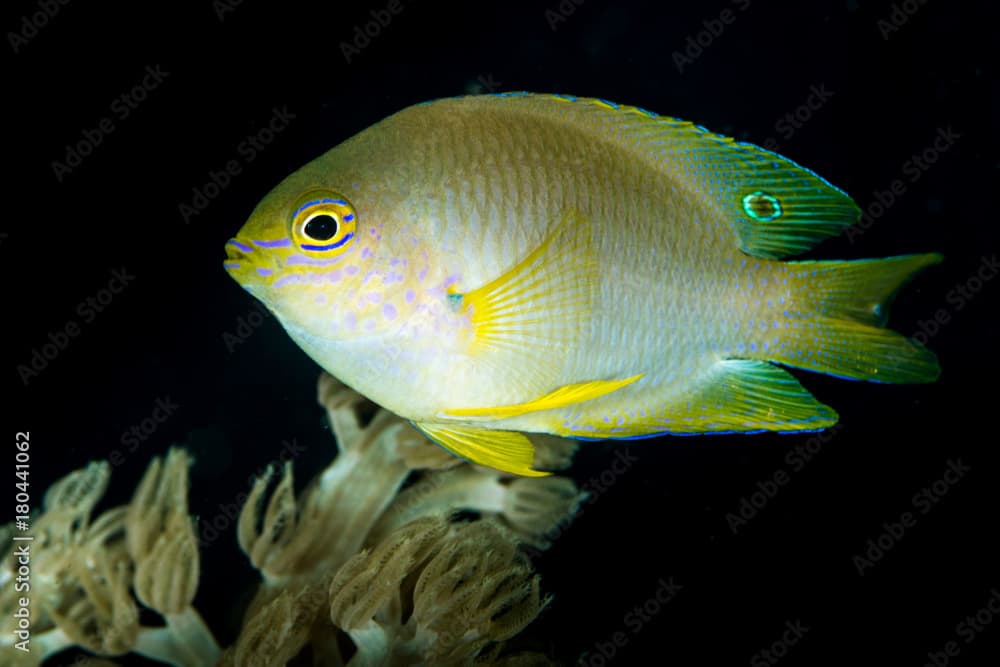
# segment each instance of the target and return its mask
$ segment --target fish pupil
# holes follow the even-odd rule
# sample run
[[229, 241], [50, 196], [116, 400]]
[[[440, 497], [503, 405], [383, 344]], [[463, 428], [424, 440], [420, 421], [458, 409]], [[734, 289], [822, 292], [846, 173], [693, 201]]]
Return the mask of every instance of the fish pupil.
[[305, 226], [304, 231], [307, 236], [314, 240], [323, 241], [330, 239], [336, 234], [338, 226], [337, 220], [332, 215], [319, 215], [310, 219]]

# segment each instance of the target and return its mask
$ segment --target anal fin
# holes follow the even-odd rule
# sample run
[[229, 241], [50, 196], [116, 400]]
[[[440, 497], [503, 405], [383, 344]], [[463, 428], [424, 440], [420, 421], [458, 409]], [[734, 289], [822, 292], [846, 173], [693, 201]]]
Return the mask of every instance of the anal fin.
[[790, 432], [819, 430], [834, 425], [837, 420], [836, 412], [813, 397], [790, 372], [764, 361], [732, 359], [717, 361], [688, 394], [665, 399], [659, 408], [640, 418], [633, 418], [624, 422], [607, 422], [597, 414], [580, 421], [571, 427], [554, 429], [553, 433], [569, 437], [623, 439], [650, 437], [659, 434], [689, 435], [693, 434], [768, 431]]
[[534, 461], [534, 447], [525, 435], [517, 432], [480, 429], [470, 427], [413, 422], [413, 426], [438, 445], [469, 462], [493, 468], [505, 472], [527, 477], [544, 477], [552, 473], [534, 470], [532, 466]]
[[729, 359], [718, 361], [709, 383], [702, 390], [697, 392], [687, 409], [676, 412], [668, 431], [683, 433], [711, 432], [786, 431], [818, 430], [834, 425], [838, 417], [834, 410], [821, 403], [788, 372], [768, 362], [752, 360]]

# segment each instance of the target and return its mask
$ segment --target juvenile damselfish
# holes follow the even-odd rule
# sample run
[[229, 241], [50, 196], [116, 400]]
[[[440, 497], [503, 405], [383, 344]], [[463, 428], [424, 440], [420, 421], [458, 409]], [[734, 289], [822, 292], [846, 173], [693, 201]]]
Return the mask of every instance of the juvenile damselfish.
[[296, 343], [329, 373], [412, 423], [433, 441], [465, 459], [516, 474], [535, 475], [530, 432], [586, 439], [624, 439], [669, 434], [819, 430], [836, 423], [837, 413], [814, 398], [783, 366], [888, 384], [929, 382], [940, 374], [934, 354], [885, 326], [890, 298], [917, 271], [941, 260], [937, 253], [848, 261], [786, 261], [856, 222], [860, 210], [846, 193], [786, 158], [678, 120], [605, 100], [521, 93], [443, 99], [407, 108], [359, 133], [290, 175], [262, 200], [227, 249], [226, 271], [273, 312]]

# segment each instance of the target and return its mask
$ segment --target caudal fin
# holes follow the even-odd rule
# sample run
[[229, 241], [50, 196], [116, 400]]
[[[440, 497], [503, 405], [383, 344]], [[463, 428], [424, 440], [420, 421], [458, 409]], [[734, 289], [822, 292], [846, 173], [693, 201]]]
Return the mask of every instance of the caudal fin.
[[772, 359], [786, 365], [853, 379], [890, 383], [921, 383], [934, 381], [941, 372], [936, 356], [922, 345], [884, 327], [888, 316], [888, 307], [897, 291], [923, 268], [940, 262], [942, 258], [939, 254], [922, 254], [870, 260], [789, 262], [792, 268], [808, 269], [801, 280], [803, 294], [796, 300], [804, 321]]

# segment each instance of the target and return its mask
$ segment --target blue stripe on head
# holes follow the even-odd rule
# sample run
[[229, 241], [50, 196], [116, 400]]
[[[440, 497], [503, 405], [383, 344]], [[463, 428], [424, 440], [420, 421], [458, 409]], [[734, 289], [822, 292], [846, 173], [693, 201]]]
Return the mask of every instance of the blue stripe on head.
[[307, 202], [301, 206], [293, 213], [293, 217], [295, 217], [304, 210], [310, 207], [320, 204], [322, 200], [316, 200]]
[[291, 245], [291, 240], [287, 238], [282, 239], [272, 240], [252, 240], [253, 243], [259, 247], [267, 248], [282, 247], [287, 247]]
[[301, 206], [293, 213], [293, 217], [296, 217], [300, 213], [308, 208], [321, 204], [328, 203], [344, 206], [349, 205], [344, 200], [328, 198], [324, 198], [307, 202]]
[[307, 245], [305, 244], [301, 246], [303, 250], [320, 251], [326, 251], [338, 248], [342, 246], [350, 240], [354, 236], [353, 232], [348, 234], [335, 243], [324, 245]]
[[253, 252], [253, 248], [241, 243], [235, 239], [231, 239], [226, 242], [226, 245], [232, 245], [237, 248], [247, 253]]

